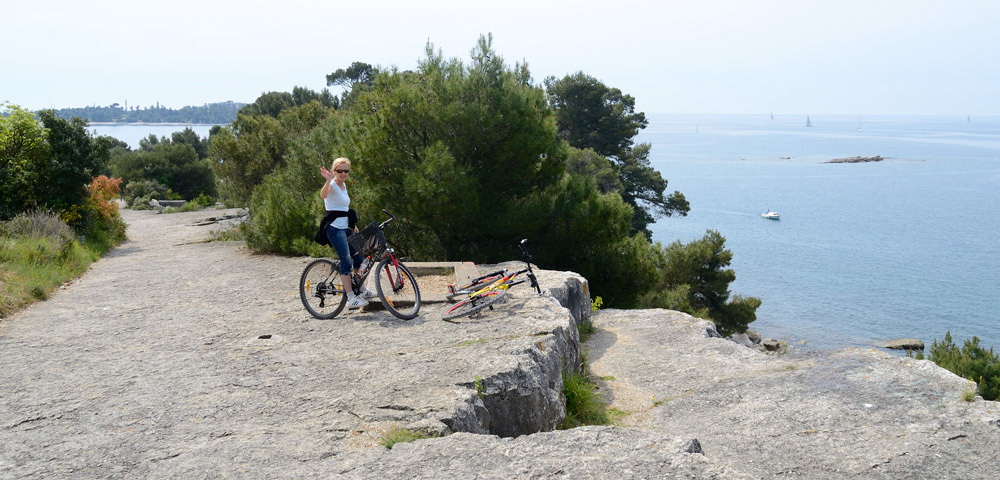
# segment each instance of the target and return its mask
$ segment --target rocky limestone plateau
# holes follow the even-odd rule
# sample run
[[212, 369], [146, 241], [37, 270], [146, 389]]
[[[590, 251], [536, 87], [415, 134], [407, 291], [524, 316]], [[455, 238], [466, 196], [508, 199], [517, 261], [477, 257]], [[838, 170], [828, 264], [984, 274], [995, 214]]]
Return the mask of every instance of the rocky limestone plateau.
[[[475, 317], [448, 322], [441, 320], [440, 292], [422, 291], [426, 302], [416, 320], [402, 321], [375, 307], [348, 313], [331, 320], [315, 320], [303, 310], [296, 291], [299, 274], [309, 259], [249, 254], [238, 242], [204, 242], [214, 224], [204, 222], [205, 212], [166, 214], [124, 211], [130, 239], [53, 297], [0, 321], [0, 478], [772, 478], [1000, 478], [1000, 403], [961, 400], [970, 383], [932, 364], [872, 350], [769, 354], [718, 337], [712, 323], [667, 310], [590, 310], [587, 281], [574, 273], [538, 271], [545, 294], [539, 297], [526, 287], [515, 287], [506, 303]], [[583, 352], [605, 398], [621, 413], [616, 425], [553, 430], [565, 413], [561, 374], [578, 369]], [[387, 430], [403, 427], [440, 435], [385, 449], [379, 444]], [[581, 346], [575, 325], [590, 314], [597, 332]]]

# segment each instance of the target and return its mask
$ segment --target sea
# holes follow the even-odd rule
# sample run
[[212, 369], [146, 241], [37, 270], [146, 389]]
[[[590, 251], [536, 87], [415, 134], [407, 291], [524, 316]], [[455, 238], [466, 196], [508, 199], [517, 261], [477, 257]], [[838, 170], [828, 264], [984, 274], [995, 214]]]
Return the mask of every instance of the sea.
[[[767, 337], [785, 340], [793, 349], [818, 350], [851, 347], [877, 348], [881, 340], [916, 337], [929, 345], [949, 332], [957, 345], [977, 335], [982, 346], [1000, 346], [1000, 117], [830, 116], [808, 115], [652, 115], [637, 141], [652, 144], [650, 162], [668, 181], [668, 191], [680, 191], [691, 204], [689, 215], [662, 218], [652, 225], [653, 240], [666, 244], [700, 239], [708, 229], [720, 231], [733, 255], [731, 267], [737, 274], [730, 293], [758, 297], [763, 302], [751, 327]], [[885, 160], [868, 163], [825, 163], [838, 158], [879, 155]], [[769, 209], [780, 213], [780, 220], [762, 219], [761, 214]]]
[[164, 137], [171, 138], [172, 134], [190, 128], [202, 139], [208, 138], [210, 129], [215, 125], [209, 124], [183, 124], [167, 123], [145, 124], [127, 124], [91, 123], [88, 129], [97, 135], [113, 137], [125, 142], [134, 150], [139, 148], [139, 142], [152, 134], [159, 138]]

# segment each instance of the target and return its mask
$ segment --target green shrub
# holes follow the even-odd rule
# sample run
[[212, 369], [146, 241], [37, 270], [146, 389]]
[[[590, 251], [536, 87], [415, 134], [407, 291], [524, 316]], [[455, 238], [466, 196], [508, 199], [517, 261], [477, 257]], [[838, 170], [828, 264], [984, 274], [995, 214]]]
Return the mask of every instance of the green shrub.
[[[84, 272], [88, 265], [98, 258], [98, 254], [80, 244], [70, 227], [53, 227], [61, 221], [52, 213], [45, 215], [23, 215], [2, 224], [8, 234], [0, 238], [0, 317], [4, 317], [17, 309], [36, 301], [48, 298], [49, 293], [66, 281]], [[10, 233], [11, 229], [20, 233]], [[7, 228], [12, 224], [16, 225], [12, 228]]]
[[135, 180], [128, 183], [124, 188], [121, 195], [123, 200], [134, 209], [136, 209], [137, 199], [145, 199], [144, 205], [148, 210], [148, 203], [151, 198], [164, 199], [167, 191], [167, 187], [161, 183], [155, 180]]
[[32, 302], [48, 298], [49, 293], [63, 283], [82, 274], [91, 263], [125, 239], [125, 226], [117, 210], [117, 204], [113, 200], [118, 194], [118, 180], [98, 175], [86, 188], [90, 195], [83, 206], [73, 205], [57, 216], [54, 212], [38, 211], [21, 213], [7, 222], [2, 222], [4, 235], [0, 240], [0, 317]]
[[64, 223], [58, 215], [50, 211], [42, 210], [35, 210], [21, 213], [7, 222], [3, 222], [4, 230], [10, 235], [39, 238], [50, 237], [59, 239], [60, 243], [68, 243], [76, 239], [73, 229]]
[[718, 231], [708, 230], [702, 239], [685, 244], [677, 240], [664, 248], [657, 244], [654, 248], [659, 276], [656, 287], [644, 293], [638, 301], [641, 308], [664, 308], [682, 311], [698, 317], [712, 320], [716, 325], [718, 332], [724, 336], [745, 332], [749, 324], [756, 319], [756, 310], [761, 304], [760, 298], [737, 295], [730, 298], [729, 286], [736, 278], [735, 272], [729, 268], [733, 255], [731, 251], [725, 248], [725, 239]]
[[134, 198], [129, 205], [131, 209], [136, 210], [149, 210], [153, 208], [149, 205], [152, 199], [150, 196], [140, 196]]
[[202, 193], [192, 200], [191, 202], [206, 208], [214, 206], [216, 202], [215, 198]]
[[978, 394], [987, 400], [995, 400], [1000, 398], [1000, 358], [993, 351], [991, 346], [988, 351], [979, 345], [979, 338], [974, 336], [971, 340], [966, 340], [961, 348], [954, 344], [949, 330], [941, 343], [934, 341], [930, 349], [930, 357], [936, 364], [962, 377], [978, 383]]
[[189, 201], [178, 207], [165, 207], [161, 213], [173, 213], [186, 212], [197, 211], [204, 210], [205, 206], [197, 202], [193, 201]]
[[[201, 159], [193, 146], [182, 143], [174, 143], [167, 139], [155, 143], [145, 140], [141, 142], [142, 150], [126, 151], [116, 149], [109, 162], [110, 169], [113, 175], [123, 179], [130, 184], [138, 182], [157, 182], [171, 190], [156, 189], [167, 197], [154, 196], [159, 199], [176, 199], [193, 198], [200, 194], [214, 195], [216, 192], [215, 177], [208, 159]], [[152, 193], [139, 191], [132, 198]]]

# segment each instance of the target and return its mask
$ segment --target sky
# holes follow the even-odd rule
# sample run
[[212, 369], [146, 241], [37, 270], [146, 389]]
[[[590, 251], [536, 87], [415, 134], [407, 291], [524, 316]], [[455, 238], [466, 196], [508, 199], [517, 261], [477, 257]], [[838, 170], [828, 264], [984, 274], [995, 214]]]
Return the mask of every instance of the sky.
[[0, 100], [33, 109], [119, 104], [144, 107], [158, 103], [171, 108], [225, 101], [250, 103], [266, 91], [291, 91], [295, 85], [321, 91], [327, 74], [358, 61], [382, 67], [415, 68], [429, 42], [446, 57], [467, 60], [480, 35], [492, 33], [494, 50], [508, 63], [527, 62], [535, 83], [581, 71], [636, 98], [636, 109], [647, 113], [802, 114], [1000, 115], [1000, 3], [995, 0], [690, 0], [456, 1], [219, 0], [0, 0], [0, 31], [5, 41], [0, 63]]

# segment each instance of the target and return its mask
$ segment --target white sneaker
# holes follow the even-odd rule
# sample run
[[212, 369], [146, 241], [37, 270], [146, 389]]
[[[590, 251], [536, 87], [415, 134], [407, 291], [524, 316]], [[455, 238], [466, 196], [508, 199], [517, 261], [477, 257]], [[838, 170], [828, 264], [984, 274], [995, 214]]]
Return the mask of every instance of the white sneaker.
[[349, 292], [347, 304], [347, 308], [350, 309], [360, 308], [365, 306], [369, 303], [366, 299], [361, 296], [357, 296]]
[[368, 299], [377, 297], [376, 293], [371, 291], [365, 286], [361, 286], [360, 289], [360, 296], [364, 298], [364, 299]]

